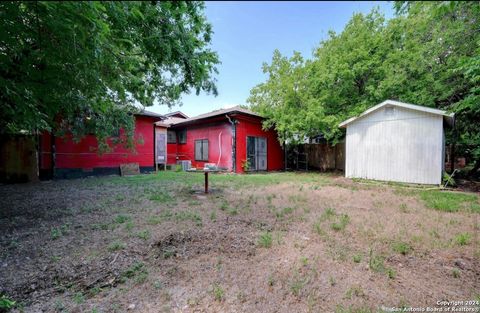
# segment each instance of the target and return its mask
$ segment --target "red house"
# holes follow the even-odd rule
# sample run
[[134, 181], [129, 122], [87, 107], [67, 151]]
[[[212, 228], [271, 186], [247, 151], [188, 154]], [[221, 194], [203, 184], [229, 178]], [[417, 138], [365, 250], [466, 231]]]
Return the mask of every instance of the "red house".
[[120, 165], [128, 163], [138, 163], [140, 172], [147, 172], [155, 170], [155, 127], [154, 123], [165, 118], [162, 116], [152, 112], [144, 111], [135, 116], [135, 131], [134, 136], [136, 144], [134, 151], [117, 146], [107, 153], [100, 154], [96, 151], [97, 141], [93, 135], [88, 135], [76, 144], [70, 137], [60, 138], [48, 133], [43, 134], [40, 138], [39, 151], [39, 173], [41, 178], [75, 178], [96, 175], [101, 175], [120, 174]]
[[[156, 123], [158, 132], [166, 133], [167, 141], [166, 148], [156, 152], [160, 162], [165, 159], [167, 165], [177, 164], [181, 161], [190, 161], [192, 167], [201, 169], [208, 165], [239, 173], [246, 171], [267, 171], [282, 170], [284, 166], [284, 155], [282, 147], [277, 138], [275, 130], [262, 130], [263, 117], [255, 113], [237, 106], [232, 108], [218, 110], [194, 117], [189, 118], [180, 112], [171, 113], [166, 115], [167, 119]], [[158, 147], [163, 146], [159, 142]]]

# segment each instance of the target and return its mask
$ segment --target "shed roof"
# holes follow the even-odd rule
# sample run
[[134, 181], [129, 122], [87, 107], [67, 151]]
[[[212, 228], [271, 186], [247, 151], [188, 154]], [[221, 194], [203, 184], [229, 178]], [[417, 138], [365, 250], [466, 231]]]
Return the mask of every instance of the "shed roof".
[[339, 124], [339, 127], [344, 128], [348, 125], [364, 116], [365, 116], [386, 106], [392, 106], [401, 107], [407, 109], [443, 116], [444, 120], [448, 125], [453, 126], [454, 122], [454, 113], [447, 113], [446, 111], [427, 107], [397, 101], [393, 100], [386, 100], [381, 103], [365, 111], [358, 116], [353, 117], [346, 120]]

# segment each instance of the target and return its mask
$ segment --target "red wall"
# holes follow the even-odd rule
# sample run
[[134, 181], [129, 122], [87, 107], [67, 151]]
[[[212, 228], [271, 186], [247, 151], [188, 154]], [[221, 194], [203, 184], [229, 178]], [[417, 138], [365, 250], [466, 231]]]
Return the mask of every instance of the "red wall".
[[[186, 126], [187, 131], [186, 134], [187, 140], [186, 144], [177, 143], [176, 147], [177, 155], [179, 160], [192, 160], [192, 167], [203, 168], [205, 163], [214, 163], [221, 167], [228, 168], [230, 171], [232, 167], [232, 134], [231, 123], [221, 121], [219, 122], [206, 123], [201, 125]], [[208, 162], [198, 161], [195, 160], [194, 149], [195, 141], [200, 139], [208, 139], [209, 145]], [[166, 148], [171, 149], [172, 143]], [[170, 150], [166, 151], [170, 156]]]
[[236, 140], [237, 144], [236, 165], [236, 173], [243, 173], [242, 163], [246, 160], [246, 156], [247, 152], [246, 148], [247, 142], [247, 136], [267, 137], [267, 171], [284, 170], [284, 152], [277, 138], [277, 133], [273, 130], [263, 131], [260, 119], [241, 116], [237, 116], [238, 123], [236, 127]]
[[[122, 163], [138, 163], [142, 167], [154, 167], [154, 118], [143, 116], [136, 116], [136, 123], [134, 136], [135, 140], [141, 139], [142, 143], [137, 143], [134, 152], [119, 146], [114, 147], [112, 151], [100, 155], [95, 151], [97, 147], [97, 140], [93, 135], [89, 135], [84, 138], [78, 143], [74, 143], [70, 136], [63, 138], [55, 138], [55, 168], [59, 169], [63, 168], [67, 169], [78, 168], [86, 169], [112, 167], [117, 167]], [[42, 149], [44, 153], [50, 151], [50, 135], [42, 136]], [[40, 166], [45, 169], [50, 165], [46, 157]]]

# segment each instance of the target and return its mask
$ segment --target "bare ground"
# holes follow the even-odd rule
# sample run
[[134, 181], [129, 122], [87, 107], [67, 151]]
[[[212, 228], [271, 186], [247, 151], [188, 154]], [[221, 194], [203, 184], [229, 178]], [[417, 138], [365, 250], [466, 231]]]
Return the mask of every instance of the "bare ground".
[[233, 175], [215, 175], [211, 177], [212, 194], [202, 195], [201, 174], [161, 173], [126, 178], [114, 177], [0, 186], [0, 245], [0, 293], [18, 302], [14, 311], [37, 312], [251, 312], [378, 312], [383, 307], [434, 307], [439, 300], [480, 300], [479, 196], [475, 194], [451, 193], [457, 208], [453, 213], [435, 209], [422, 195], [431, 191], [396, 185], [356, 182], [334, 175], [282, 173], [237, 176]]

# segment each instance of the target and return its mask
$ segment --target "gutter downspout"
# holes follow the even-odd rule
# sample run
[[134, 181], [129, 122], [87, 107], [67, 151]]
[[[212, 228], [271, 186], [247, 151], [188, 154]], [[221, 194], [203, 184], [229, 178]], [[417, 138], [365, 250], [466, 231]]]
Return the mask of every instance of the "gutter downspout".
[[227, 116], [226, 117], [232, 126], [232, 170], [235, 174], [236, 172], [236, 127], [237, 121], [235, 120], [232, 121], [232, 120], [227, 113], [225, 116]]

